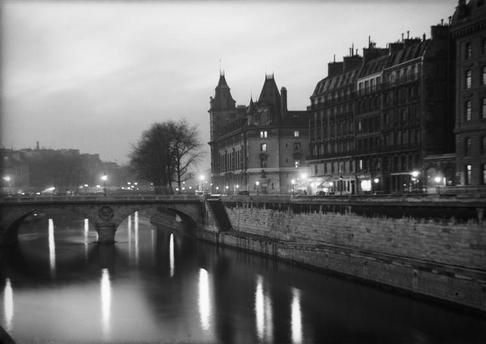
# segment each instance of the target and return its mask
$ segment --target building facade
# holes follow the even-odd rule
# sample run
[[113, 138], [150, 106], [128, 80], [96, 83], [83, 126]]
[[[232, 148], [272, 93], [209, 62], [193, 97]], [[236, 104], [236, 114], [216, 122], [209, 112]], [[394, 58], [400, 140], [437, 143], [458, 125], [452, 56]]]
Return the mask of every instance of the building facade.
[[222, 73], [215, 91], [215, 96], [210, 98], [210, 133], [211, 165], [211, 192], [216, 193], [287, 193], [298, 188], [304, 169], [303, 165], [305, 157], [308, 153], [308, 111], [288, 111], [287, 106], [287, 92], [285, 88], [278, 89], [273, 75], [266, 75], [260, 95], [257, 101], [250, 100], [249, 106], [237, 106], [231, 95], [230, 89]]
[[486, 184], [486, 2], [479, 0], [471, 0], [466, 4], [466, 0], [460, 0], [457, 7], [452, 20], [451, 30], [455, 45], [456, 75], [456, 106], [455, 110], [456, 114], [455, 128], [456, 140], [456, 158], [457, 184], [466, 188], [484, 188]]
[[431, 175], [431, 170], [425, 170], [424, 159], [429, 155], [439, 155], [453, 152], [453, 83], [454, 79], [449, 25], [433, 25], [431, 38], [402, 38], [400, 42], [390, 43], [387, 48], [377, 48], [371, 40], [361, 56], [352, 49], [342, 62], [333, 62], [328, 65], [328, 76], [318, 83], [311, 98], [311, 117], [310, 146], [311, 154], [308, 161], [312, 175], [313, 192], [322, 193], [347, 194], [405, 192], [418, 191], [440, 177], [443, 185], [453, 183], [453, 177], [443, 171], [434, 170], [437, 175]]

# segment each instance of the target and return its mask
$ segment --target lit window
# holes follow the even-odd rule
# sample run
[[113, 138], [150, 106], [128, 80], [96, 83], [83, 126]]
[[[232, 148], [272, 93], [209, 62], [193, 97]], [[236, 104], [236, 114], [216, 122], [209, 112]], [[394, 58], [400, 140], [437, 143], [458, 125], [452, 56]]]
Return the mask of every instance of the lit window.
[[486, 66], [482, 66], [482, 76], [481, 83], [482, 85], [486, 85]]
[[471, 88], [472, 84], [472, 74], [471, 70], [467, 70], [465, 73], [465, 88], [467, 89]]
[[294, 130], [294, 137], [300, 137], [300, 133], [297, 129], [295, 132]]
[[363, 168], [363, 161], [361, 158], [359, 161], [359, 170], [362, 170]]
[[268, 136], [268, 132], [266, 131], [260, 131], [260, 138], [267, 138]]
[[482, 184], [485, 185], [486, 185], [486, 164], [482, 164]]
[[467, 100], [465, 103], [465, 121], [471, 121], [472, 117], [472, 104], [470, 100]]
[[261, 152], [266, 152], [267, 150], [267, 144], [265, 143], [263, 143], [259, 146], [261, 146]]
[[465, 183], [466, 185], [470, 185], [471, 184], [472, 170], [472, 165], [468, 164], [465, 167]]

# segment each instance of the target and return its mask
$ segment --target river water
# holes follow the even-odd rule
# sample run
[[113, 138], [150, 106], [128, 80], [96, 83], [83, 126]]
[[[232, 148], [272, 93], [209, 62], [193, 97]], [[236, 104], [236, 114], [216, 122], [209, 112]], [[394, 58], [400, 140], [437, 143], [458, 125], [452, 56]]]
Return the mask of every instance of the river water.
[[192, 240], [151, 225], [147, 218], [134, 214], [118, 228], [115, 246], [96, 245], [96, 232], [82, 219], [47, 219], [23, 225], [19, 233], [20, 243], [17, 249], [2, 250], [0, 257], [0, 325], [19, 343], [89, 343], [100, 342], [121, 343], [412, 343], [486, 343], [486, 319], [464, 314], [433, 303], [415, 300], [354, 282], [238, 251]]

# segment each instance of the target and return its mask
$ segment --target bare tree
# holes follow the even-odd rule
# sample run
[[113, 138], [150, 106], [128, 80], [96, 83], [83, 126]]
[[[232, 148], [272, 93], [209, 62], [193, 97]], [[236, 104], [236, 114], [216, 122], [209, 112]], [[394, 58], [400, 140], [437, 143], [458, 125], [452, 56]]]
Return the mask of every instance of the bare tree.
[[194, 126], [189, 126], [185, 120], [182, 120], [177, 122], [171, 121], [153, 124], [148, 130], [143, 133], [141, 138], [137, 144], [132, 149], [130, 165], [137, 173], [140, 178], [153, 182], [156, 192], [173, 192], [172, 184], [176, 180], [180, 192], [182, 183], [186, 178], [190, 166], [195, 163], [200, 156], [199, 149], [201, 145], [198, 138], [197, 128]]

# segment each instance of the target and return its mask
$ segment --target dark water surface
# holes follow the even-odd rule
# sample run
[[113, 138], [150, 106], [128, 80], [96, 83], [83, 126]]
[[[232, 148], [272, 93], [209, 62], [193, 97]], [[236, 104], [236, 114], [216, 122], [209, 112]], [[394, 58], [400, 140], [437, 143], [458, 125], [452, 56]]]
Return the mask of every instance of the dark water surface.
[[230, 249], [225, 249], [173, 235], [169, 231], [153, 227], [146, 219], [136, 214], [118, 228], [115, 246], [96, 245], [96, 232], [81, 220], [45, 220], [22, 226], [20, 233], [20, 246], [16, 249], [2, 250], [0, 256], [0, 325], [19, 343], [91, 343], [95, 342], [152, 343], [412, 343], [486, 343], [486, 319], [464, 314], [431, 303], [419, 301], [334, 277]]

